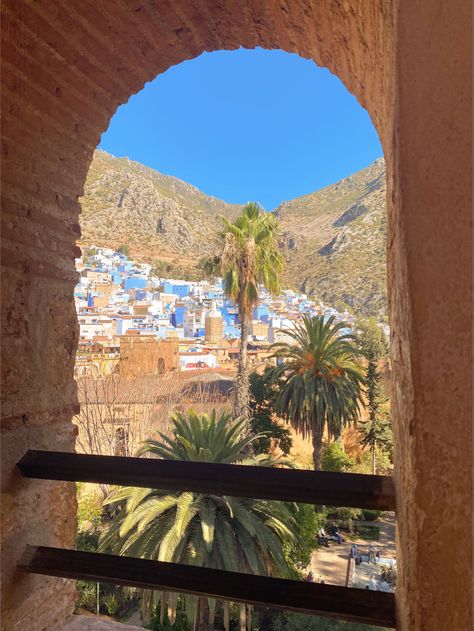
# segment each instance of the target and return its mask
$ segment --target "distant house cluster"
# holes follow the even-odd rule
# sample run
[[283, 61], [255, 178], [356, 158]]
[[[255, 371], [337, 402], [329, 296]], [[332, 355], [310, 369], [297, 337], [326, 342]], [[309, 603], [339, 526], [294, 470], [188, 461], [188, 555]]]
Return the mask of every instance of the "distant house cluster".
[[[80, 331], [80, 338], [76, 366], [76, 376], [90, 376], [113, 372], [134, 375], [205, 369], [234, 368], [239, 352], [240, 325], [237, 306], [225, 297], [221, 280], [194, 282], [154, 276], [150, 264], [134, 262], [126, 256], [111, 249], [91, 246], [86, 257], [76, 260], [80, 277], [74, 293]], [[271, 343], [290, 340], [288, 334], [302, 314], [317, 314], [332, 315], [351, 324], [354, 318], [348, 313], [339, 313], [302, 293], [286, 289], [274, 299], [262, 287], [259, 302], [254, 308], [248, 338], [249, 359], [255, 366], [262, 365], [268, 361]]]

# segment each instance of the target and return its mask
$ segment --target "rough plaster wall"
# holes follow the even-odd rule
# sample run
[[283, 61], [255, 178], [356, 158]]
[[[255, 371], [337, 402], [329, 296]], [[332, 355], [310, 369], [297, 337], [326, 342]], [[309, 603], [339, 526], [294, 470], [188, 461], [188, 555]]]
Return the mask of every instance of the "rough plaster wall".
[[395, 455], [399, 534], [399, 566], [402, 581], [398, 588], [399, 624], [402, 629], [466, 631], [472, 628], [471, 559], [472, 493], [471, 356], [471, 168], [471, 106], [470, 3], [454, 0], [448, 3], [419, 0], [401, 0], [399, 4], [397, 69], [398, 73], [397, 168], [395, 168], [394, 211], [391, 218], [389, 251], [391, 312], [393, 327], [392, 352], [396, 416], [395, 435]]
[[[260, 46], [298, 52], [335, 72], [369, 111], [382, 139], [388, 166], [389, 207], [395, 206], [390, 223], [391, 301], [398, 414], [397, 486], [401, 521], [400, 547], [404, 555], [402, 587], [398, 597], [402, 628], [439, 630], [448, 619], [460, 625], [467, 609], [458, 594], [467, 594], [462, 559], [444, 552], [463, 549], [443, 540], [438, 525], [463, 528], [463, 489], [468, 488], [467, 463], [455, 470], [452, 463], [466, 453], [451, 427], [465, 437], [463, 415], [468, 406], [459, 387], [459, 367], [467, 291], [465, 283], [465, 190], [448, 185], [466, 177], [455, 170], [464, 141], [462, 122], [452, 124], [452, 113], [464, 115], [465, 100], [454, 100], [465, 80], [458, 65], [450, 67], [451, 45], [460, 54], [465, 42], [454, 27], [468, 23], [463, 2], [400, 0], [398, 73], [400, 138], [393, 131], [394, 82], [394, 3], [381, 0], [213, 0], [187, 1], [115, 0], [112, 13], [107, 1], [6, 0], [2, 3], [4, 40], [3, 91], [3, 340], [3, 490], [5, 506], [2, 538], [5, 629], [51, 629], [73, 606], [72, 587], [62, 580], [16, 576], [13, 569], [25, 543], [73, 546], [75, 526], [73, 486], [20, 480], [13, 466], [27, 447], [73, 450], [74, 434], [70, 419], [77, 410], [73, 368], [77, 329], [73, 300], [75, 243], [80, 209], [78, 201], [93, 151], [117, 106], [169, 66], [209, 50]], [[449, 582], [450, 605], [436, 588]], [[462, 218], [451, 233], [454, 205]], [[455, 403], [442, 396], [449, 389], [456, 393]], [[452, 520], [452, 507], [458, 508], [461, 519]], [[424, 247], [420, 247], [420, 232], [429, 236]], [[440, 579], [442, 561], [449, 577]], [[439, 365], [445, 366], [441, 388]], [[445, 305], [447, 295], [456, 309]], [[446, 170], [455, 179], [443, 180]], [[444, 267], [433, 270], [440, 259]]]

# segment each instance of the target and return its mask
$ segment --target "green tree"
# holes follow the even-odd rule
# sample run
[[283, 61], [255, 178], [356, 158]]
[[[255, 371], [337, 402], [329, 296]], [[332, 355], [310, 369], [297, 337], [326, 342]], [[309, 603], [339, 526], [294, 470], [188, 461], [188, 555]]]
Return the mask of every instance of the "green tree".
[[215, 255], [208, 257], [202, 257], [197, 264], [197, 268], [203, 272], [205, 276], [212, 278], [221, 275], [221, 255]]
[[365, 393], [367, 401], [367, 407], [369, 414], [369, 418], [361, 424], [361, 444], [370, 450], [372, 461], [372, 473], [377, 474], [377, 459], [376, 455], [377, 449], [391, 451], [392, 441], [392, 435], [390, 417], [387, 409], [388, 401], [384, 394], [381, 381], [382, 377], [379, 368], [379, 361], [387, 356], [389, 348], [387, 339], [383, 331], [378, 324], [375, 318], [360, 318], [356, 323], [356, 328], [360, 342], [368, 361], [367, 363]]
[[267, 453], [271, 450], [272, 440], [284, 455], [288, 455], [292, 447], [293, 441], [289, 430], [274, 420], [276, 403], [279, 389], [279, 384], [269, 383], [268, 370], [262, 375], [255, 372], [250, 374], [250, 399], [249, 403], [250, 417], [250, 426], [251, 430], [257, 437], [253, 444], [254, 453]]
[[285, 543], [284, 547], [284, 551], [293, 569], [294, 578], [301, 578], [301, 568], [306, 568], [310, 562], [312, 553], [317, 546], [316, 535], [319, 529], [325, 525], [327, 514], [325, 507], [319, 507], [308, 504], [289, 503], [288, 507], [294, 519], [295, 527], [296, 541]]
[[355, 460], [346, 454], [342, 440], [336, 440], [329, 443], [324, 447], [322, 457], [322, 470], [334, 472], [342, 472], [350, 470], [355, 465]]
[[327, 430], [329, 441], [340, 436], [343, 428], [348, 424], [357, 421], [361, 406], [364, 382], [363, 368], [360, 362], [363, 353], [358, 346], [355, 336], [340, 332], [349, 325], [343, 322], [337, 323], [332, 315], [326, 322], [323, 316], [312, 317], [305, 315], [295, 328], [285, 332], [293, 339], [294, 343], [277, 343], [272, 345], [274, 352], [273, 357], [282, 362], [271, 370], [272, 380], [285, 378], [277, 399], [277, 411], [305, 436], [312, 436], [314, 469], [321, 470], [321, 455], [324, 430]]
[[372, 317], [360, 317], [356, 319], [355, 325], [355, 329], [359, 342], [361, 346], [367, 354], [373, 355], [378, 359], [386, 358], [388, 356], [389, 348], [389, 342], [383, 330], [375, 317], [371, 316]]
[[[284, 503], [189, 492], [170, 493], [164, 490], [136, 488], [125, 488], [111, 495], [106, 501], [118, 509], [108, 530], [101, 542], [101, 549], [125, 555], [255, 574], [288, 576], [291, 570], [283, 552], [284, 543], [296, 540], [293, 517]], [[192, 411], [186, 416], [178, 412], [172, 416], [173, 429], [170, 437], [158, 433], [157, 439], [145, 441], [140, 454], [175, 460], [248, 464], [259, 466], [272, 466], [286, 462], [261, 454], [249, 457], [246, 449], [256, 438], [251, 436], [241, 437], [245, 419], [232, 420], [227, 413], [198, 414]], [[212, 628], [216, 604], [215, 600], [202, 597], [183, 596], [189, 620], [194, 620], [196, 630]], [[173, 623], [176, 610], [177, 594], [158, 594], [148, 591], [143, 593], [142, 603], [145, 614], [149, 614], [160, 598], [162, 612], [167, 604], [169, 620]], [[241, 628], [245, 629], [246, 618], [250, 610], [248, 606], [241, 604]], [[224, 624], [228, 630], [228, 604], [224, 602]]]
[[236, 382], [234, 411], [235, 417], [249, 418], [249, 381], [247, 355], [247, 341], [253, 306], [258, 302], [258, 285], [263, 285], [273, 296], [280, 292], [280, 275], [283, 268], [283, 257], [279, 250], [277, 241], [278, 223], [273, 214], [267, 213], [256, 203], [247, 203], [242, 213], [233, 223], [223, 218], [225, 225], [223, 233], [224, 243], [220, 264], [224, 280], [224, 292], [237, 304], [241, 329], [239, 361]]
[[130, 249], [128, 245], [124, 244], [123, 244], [119, 246], [118, 247], [116, 251], [121, 254], [122, 254], [127, 257], [130, 255]]

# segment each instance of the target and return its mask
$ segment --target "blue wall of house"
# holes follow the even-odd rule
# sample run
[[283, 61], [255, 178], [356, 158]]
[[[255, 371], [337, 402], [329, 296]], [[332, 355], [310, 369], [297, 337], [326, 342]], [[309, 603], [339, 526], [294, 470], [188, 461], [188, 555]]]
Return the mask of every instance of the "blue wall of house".
[[177, 295], [182, 298], [188, 296], [190, 289], [189, 285], [185, 284], [174, 284], [168, 280], [163, 283], [163, 289], [164, 293], [172, 294]]
[[125, 290], [136, 289], [143, 289], [147, 287], [148, 281], [146, 278], [140, 277], [133, 277], [123, 280], [123, 286]]

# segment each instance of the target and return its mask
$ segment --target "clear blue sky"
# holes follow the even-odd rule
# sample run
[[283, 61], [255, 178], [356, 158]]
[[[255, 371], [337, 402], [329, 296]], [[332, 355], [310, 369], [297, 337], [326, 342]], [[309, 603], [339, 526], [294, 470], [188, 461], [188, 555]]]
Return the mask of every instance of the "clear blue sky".
[[234, 203], [258, 201], [269, 211], [282, 201], [306, 194], [332, 183], [368, 165], [383, 154], [377, 134], [367, 113], [337, 78], [328, 71], [294, 54], [258, 49], [205, 53], [196, 59], [179, 64], [158, 77], [117, 110], [101, 140], [99, 147], [117, 156], [125, 156], [165, 173], [176, 176], [195, 185], [206, 193]]

